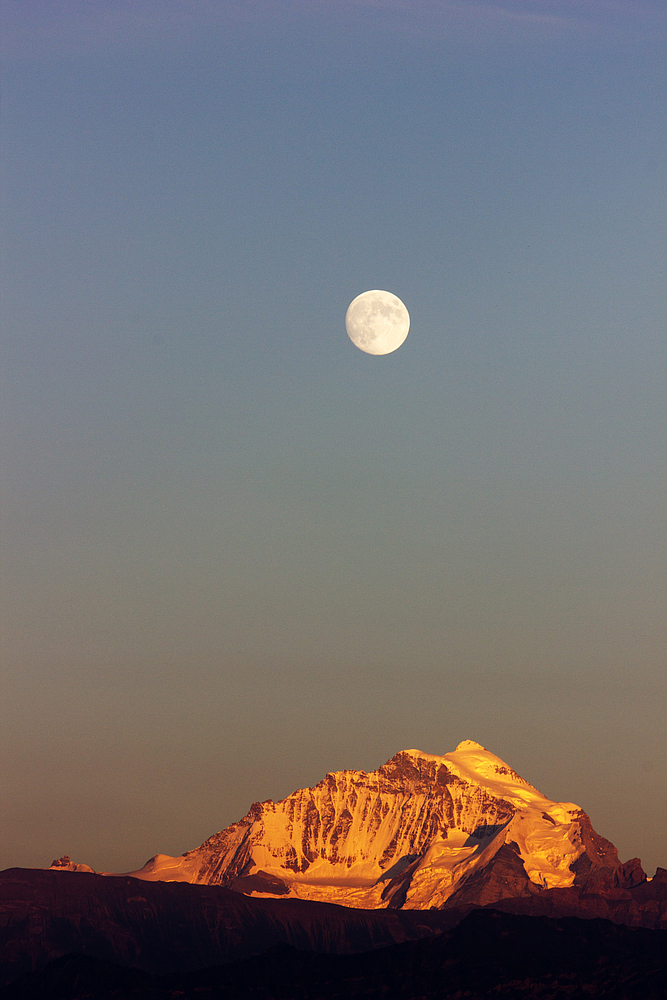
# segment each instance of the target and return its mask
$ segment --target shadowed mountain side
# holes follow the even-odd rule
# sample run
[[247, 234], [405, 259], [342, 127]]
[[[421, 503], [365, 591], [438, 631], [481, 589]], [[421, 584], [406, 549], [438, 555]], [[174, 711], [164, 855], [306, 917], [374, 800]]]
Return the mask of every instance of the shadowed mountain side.
[[502, 845], [490, 864], [481, 869], [476, 870], [460, 883], [457, 889], [447, 902], [447, 906], [483, 906], [492, 904], [508, 897], [531, 897], [544, 890], [530, 881], [522, 861], [517, 845], [511, 842]]
[[488, 997], [539, 997], [543, 1000], [604, 996], [611, 1000], [662, 1000], [667, 992], [667, 932], [622, 927], [602, 920], [550, 919], [514, 916], [490, 910], [475, 910], [452, 930], [418, 941], [405, 943], [358, 955], [328, 955], [297, 951], [284, 944], [251, 959], [216, 968], [157, 977], [78, 955], [67, 956], [9, 986], [5, 1000], [109, 1000], [113, 997], [129, 1000], [203, 1000], [207, 997], [229, 1000], [270, 997], [274, 1000], [327, 1000], [380, 996], [393, 1000], [481, 1000]]
[[504, 909], [505, 902], [516, 908], [510, 912], [562, 916], [599, 917], [630, 925], [658, 928], [667, 926], [667, 871], [659, 868], [653, 880], [647, 880], [638, 858], [612, 868], [593, 868], [589, 865], [580, 867], [572, 887], [545, 889], [530, 881], [516, 844], [510, 842], [503, 845], [485, 867], [475, 870], [464, 878], [442, 908], [463, 908], [495, 905]]
[[10, 869], [0, 874], [0, 952], [3, 956], [0, 983], [15, 979], [69, 953], [77, 953], [154, 973], [209, 967], [262, 952], [280, 943], [303, 950], [337, 953], [362, 952], [433, 934], [455, 924], [465, 912], [361, 910], [310, 901], [251, 898], [221, 887], [174, 882], [146, 883], [133, 878], [37, 869]]
[[[65, 955], [75, 953], [156, 974], [200, 969], [256, 955], [282, 943], [303, 951], [342, 954], [371, 951], [398, 943], [425, 938], [452, 928], [476, 905], [467, 901], [441, 910], [368, 910], [294, 899], [252, 898], [221, 887], [159, 882], [149, 883], [131, 878], [35, 869], [12, 869], [0, 874], [0, 982], [8, 983]], [[606, 887], [600, 873], [583, 886], [539, 891], [534, 895], [500, 899], [491, 904], [493, 909], [531, 916], [605, 918], [620, 924], [667, 929], [667, 871], [660, 869], [653, 879], [630, 887]], [[470, 881], [471, 896], [480, 899], [503, 888], [512, 893], [524, 883], [516, 866], [517, 855], [508, 847], [486, 880]]]
[[[557, 888], [543, 891], [528, 898], [506, 898], [496, 900], [493, 904], [494, 908], [505, 912], [556, 917], [572, 916], [586, 919], [600, 918], [631, 926], [667, 930], [667, 869], [658, 868], [654, 878], [632, 886], [606, 885], [602, 873], [590, 878], [582, 887]], [[464, 901], [459, 897], [458, 903], [462, 908]]]

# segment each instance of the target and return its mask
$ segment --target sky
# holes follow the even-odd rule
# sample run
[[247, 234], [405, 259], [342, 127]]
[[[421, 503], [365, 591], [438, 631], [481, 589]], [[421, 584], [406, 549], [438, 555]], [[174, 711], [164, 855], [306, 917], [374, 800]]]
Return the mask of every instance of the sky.
[[[403, 748], [444, 755], [466, 738], [485, 745], [552, 799], [576, 802], [625, 860], [639, 855], [649, 875], [667, 863], [667, 613], [665, 360], [664, 11], [658, 0], [438, 0], [109, 0], [1, 1], [2, 35], [2, 664], [0, 710], [0, 866], [44, 867], [63, 854], [103, 871], [133, 871], [157, 852], [178, 855], [244, 815], [252, 803], [316, 784], [329, 770], [375, 769]], [[411, 332], [400, 350], [382, 357], [365, 355], [345, 336], [344, 315], [353, 297], [375, 287], [399, 295], [411, 313]]]

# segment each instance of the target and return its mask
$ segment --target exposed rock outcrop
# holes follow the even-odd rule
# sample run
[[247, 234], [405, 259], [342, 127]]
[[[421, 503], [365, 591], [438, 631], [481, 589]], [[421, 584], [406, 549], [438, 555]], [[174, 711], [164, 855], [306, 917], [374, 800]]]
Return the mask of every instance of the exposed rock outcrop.
[[374, 772], [346, 771], [330, 773], [315, 787], [298, 790], [280, 802], [254, 803], [244, 818], [209, 838], [198, 848], [176, 859], [159, 854], [133, 875], [148, 880], [178, 880], [229, 887], [246, 894], [285, 896], [340, 903], [352, 907], [424, 909], [449, 905], [485, 905], [504, 898], [532, 896], [544, 890], [598, 884], [607, 887], [637, 885], [646, 878], [637, 861], [621, 865], [615, 847], [593, 830], [589, 817], [577, 804], [549, 800], [500, 759], [474, 741], [464, 741], [452, 752], [441, 757], [414, 750], [401, 751]]
[[90, 866], [78, 863], [73, 863], [68, 855], [64, 855], [59, 859], [57, 859], [52, 862], [50, 868], [54, 870], [93, 873], [94, 871]]

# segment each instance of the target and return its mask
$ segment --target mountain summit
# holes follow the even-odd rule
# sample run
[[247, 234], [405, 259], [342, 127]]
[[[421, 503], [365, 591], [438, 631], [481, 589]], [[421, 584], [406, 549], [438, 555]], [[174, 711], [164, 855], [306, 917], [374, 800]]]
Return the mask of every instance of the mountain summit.
[[299, 898], [337, 903], [352, 907], [422, 909], [463, 904], [483, 905], [503, 898], [535, 895], [546, 889], [570, 887], [592, 879], [607, 887], [636, 885], [645, 878], [637, 860], [621, 866], [615, 847], [595, 832], [586, 813], [574, 803], [550, 801], [490, 751], [468, 739], [442, 757], [412, 749], [399, 752], [375, 772], [343, 771], [330, 773], [315, 787], [296, 791], [280, 802], [254, 803], [245, 817], [178, 858], [157, 855], [132, 876], [150, 881], [176, 881], [225, 886], [247, 895]]

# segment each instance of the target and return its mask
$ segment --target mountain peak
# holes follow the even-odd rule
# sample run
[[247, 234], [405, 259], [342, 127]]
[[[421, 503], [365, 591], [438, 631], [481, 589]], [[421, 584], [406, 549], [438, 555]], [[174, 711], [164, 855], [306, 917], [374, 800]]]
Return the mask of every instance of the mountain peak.
[[94, 873], [94, 870], [90, 866], [72, 862], [69, 855], [64, 855], [59, 859], [54, 860], [50, 866], [50, 870]]
[[134, 876], [150, 880], [172, 880], [221, 885], [249, 895], [296, 897], [365, 908], [426, 908], [446, 906], [451, 897], [458, 901], [478, 892], [487, 901], [495, 893], [531, 895], [545, 889], [579, 884], [600, 868], [620, 869], [616, 850], [594, 832], [585, 813], [575, 803], [550, 801], [480, 743], [467, 739], [442, 757], [413, 749], [400, 751], [373, 772], [346, 770], [329, 773], [315, 787], [299, 789], [280, 802], [255, 803], [243, 818], [208, 839], [199, 847], [176, 859], [159, 854]]
[[457, 745], [455, 752], [458, 752], [470, 750], [482, 751], [486, 753], [488, 752], [485, 747], [478, 743], [472, 740], [464, 740]]

